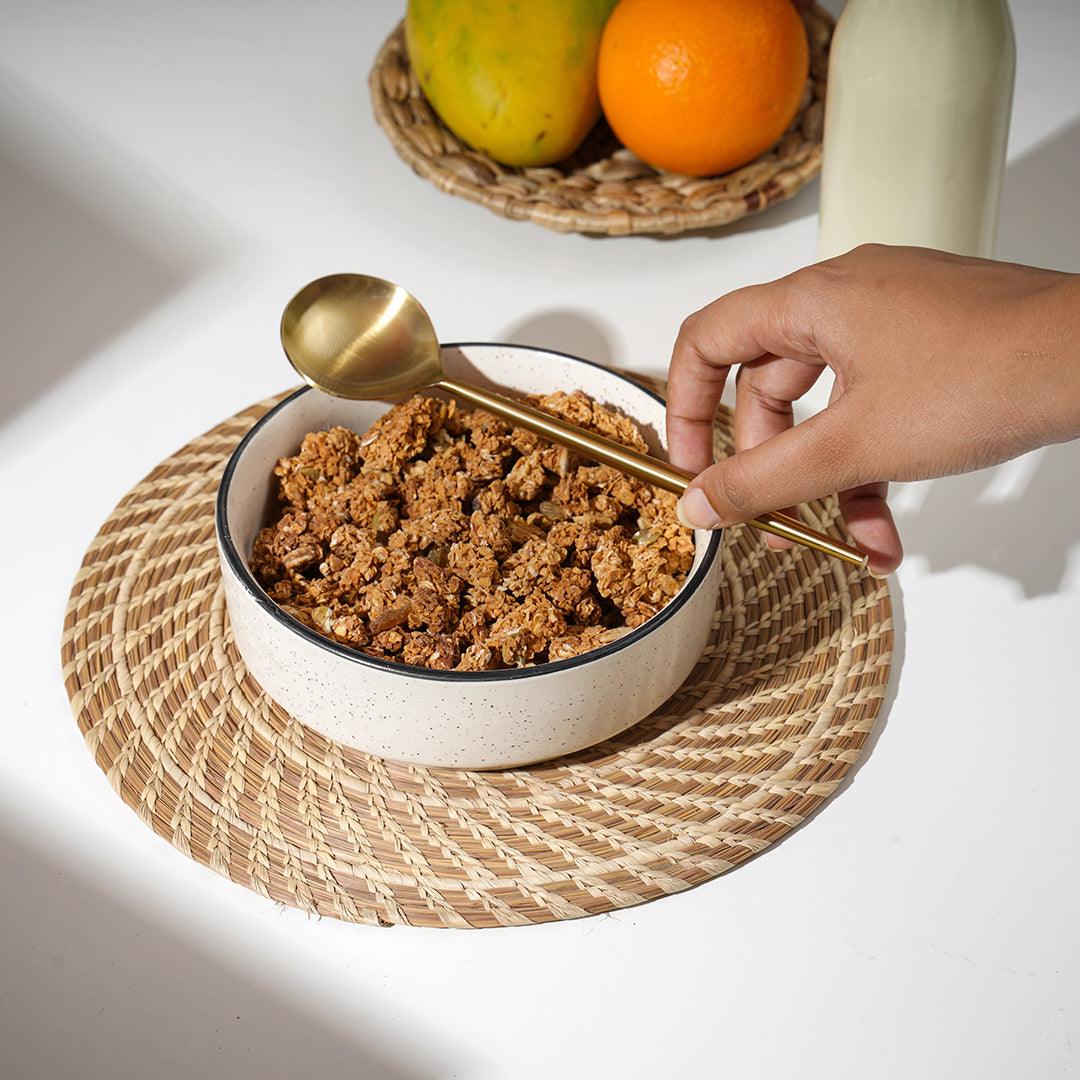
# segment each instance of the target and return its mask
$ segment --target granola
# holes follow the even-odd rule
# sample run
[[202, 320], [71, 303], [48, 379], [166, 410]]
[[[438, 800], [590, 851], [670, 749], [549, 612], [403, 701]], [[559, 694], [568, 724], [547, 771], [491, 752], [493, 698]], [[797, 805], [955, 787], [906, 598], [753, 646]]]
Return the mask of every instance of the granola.
[[[341, 426], [306, 435], [296, 455], [281, 459], [275, 468], [280, 506], [275, 522], [258, 533], [250, 566], [270, 597], [292, 616], [324, 636], [374, 656], [439, 670], [482, 671], [562, 660], [605, 645], [655, 615], [677, 593], [694, 559], [693, 535], [675, 519], [675, 497], [607, 467], [580, 462], [572, 453], [485, 413], [419, 395], [392, 408], [361, 436]], [[558, 392], [529, 400], [543, 410], [636, 449], [647, 449], [635, 422], [581, 393]]]

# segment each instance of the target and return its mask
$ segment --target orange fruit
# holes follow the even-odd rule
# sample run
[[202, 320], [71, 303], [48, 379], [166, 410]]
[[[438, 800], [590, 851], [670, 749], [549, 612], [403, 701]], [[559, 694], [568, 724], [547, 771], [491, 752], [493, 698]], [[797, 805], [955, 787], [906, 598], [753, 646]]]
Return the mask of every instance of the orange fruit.
[[603, 31], [598, 62], [599, 95], [604, 112], [617, 137], [640, 158], [657, 168], [697, 176], [727, 172], [751, 160], [775, 144], [797, 114], [808, 73], [808, 47], [804, 24], [789, 0], [620, 0]]

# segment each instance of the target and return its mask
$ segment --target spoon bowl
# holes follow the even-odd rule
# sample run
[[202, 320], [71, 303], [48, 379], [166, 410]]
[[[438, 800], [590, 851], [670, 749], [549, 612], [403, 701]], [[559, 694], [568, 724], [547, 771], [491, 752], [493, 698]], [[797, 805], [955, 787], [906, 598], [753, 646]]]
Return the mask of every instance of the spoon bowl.
[[354, 274], [335, 274], [313, 281], [298, 292], [285, 308], [281, 323], [281, 338], [285, 353], [295, 370], [311, 385], [333, 395], [355, 400], [373, 400], [397, 397], [438, 383], [443, 373], [440, 349], [430, 317], [418, 301], [406, 290], [380, 278]]

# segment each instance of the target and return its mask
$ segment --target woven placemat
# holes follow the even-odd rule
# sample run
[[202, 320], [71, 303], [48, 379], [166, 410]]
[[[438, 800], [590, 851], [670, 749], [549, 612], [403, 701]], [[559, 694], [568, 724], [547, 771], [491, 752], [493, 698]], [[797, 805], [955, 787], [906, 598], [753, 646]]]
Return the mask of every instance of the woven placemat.
[[378, 52], [369, 81], [374, 114], [401, 158], [419, 174], [445, 192], [471, 200], [511, 219], [532, 221], [558, 231], [613, 235], [675, 234], [728, 224], [793, 195], [820, 171], [825, 89], [833, 19], [824, 9], [814, 6], [803, 12], [810, 48], [810, 73], [799, 114], [776, 146], [745, 166], [718, 177], [695, 178], [654, 170], [621, 145], [603, 120], [574, 155], [565, 161], [543, 168], [518, 168], [502, 165], [465, 145], [443, 124], [426, 99], [410, 67], [401, 24]]
[[[380, 761], [332, 742], [291, 719], [248, 676], [233, 644], [219, 577], [214, 531], [214, 498], [224, 463], [245, 432], [273, 402], [263, 402], [226, 421], [161, 463], [117, 505], [91, 544], [73, 585], [62, 640], [63, 673], [75, 717], [97, 763], [122, 798], [152, 828], [186, 855], [269, 898], [317, 914], [368, 923], [479, 928], [545, 922], [624, 908], [705, 882], [768, 846], [822, 804], [858, 757], [879, 708], [888, 678], [892, 639], [887, 585], [802, 549], [771, 554], [752, 530], [729, 529], [723, 548], [723, 579], [710, 646], [684, 686], [661, 710], [618, 738], [555, 763], [496, 773], [435, 770]], [[807, 519], [819, 528], [837, 525], [835, 500], [805, 508]], [[717, 430], [719, 448], [730, 450], [730, 418], [724, 413]]]

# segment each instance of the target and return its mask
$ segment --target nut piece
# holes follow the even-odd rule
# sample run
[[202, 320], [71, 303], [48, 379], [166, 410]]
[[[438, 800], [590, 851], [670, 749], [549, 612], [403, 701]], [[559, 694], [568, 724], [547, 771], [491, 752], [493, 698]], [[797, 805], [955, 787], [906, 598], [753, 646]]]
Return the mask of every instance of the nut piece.
[[412, 609], [412, 601], [406, 598], [393, 606], [386, 609], [377, 617], [371, 620], [370, 628], [373, 635], [379, 635], [406, 622]]

